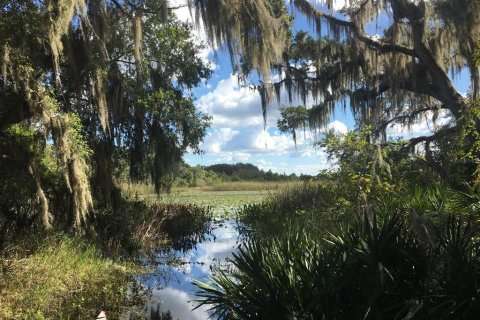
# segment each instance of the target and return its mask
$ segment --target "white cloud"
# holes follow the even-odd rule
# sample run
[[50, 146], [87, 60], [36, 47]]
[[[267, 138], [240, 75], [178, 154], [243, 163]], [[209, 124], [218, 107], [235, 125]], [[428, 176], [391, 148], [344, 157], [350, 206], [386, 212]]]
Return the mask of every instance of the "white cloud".
[[347, 0], [337, 0], [333, 1], [333, 9], [335, 10], [339, 10], [343, 8], [347, 5]]
[[270, 170], [273, 166], [273, 163], [265, 160], [264, 159], [260, 159], [255, 162], [255, 165], [260, 169], [266, 171]]
[[267, 161], [263, 159], [257, 160], [254, 164], [259, 168], [265, 171], [272, 170], [272, 172], [282, 173], [289, 174], [294, 173], [298, 175], [303, 174], [314, 175], [318, 174], [320, 170], [328, 168], [332, 166], [326, 161], [326, 155], [321, 154], [318, 158], [318, 162], [307, 164], [301, 164], [285, 166], [281, 163], [275, 163], [271, 161]]
[[[274, 157], [283, 157], [284, 165], [258, 162], [259, 168], [276, 172], [300, 173], [307, 169], [309, 173], [316, 173], [322, 168], [328, 167], [325, 155], [314, 149], [313, 145], [316, 140], [313, 132], [298, 130], [296, 147], [292, 135], [281, 133], [276, 127], [276, 121], [280, 115], [276, 106], [269, 109], [269, 115], [265, 131], [258, 93], [250, 89], [240, 87], [235, 76], [230, 77], [220, 81], [215, 89], [199, 98], [196, 106], [203, 111], [213, 116], [212, 130], [206, 138], [201, 147], [207, 154], [216, 155], [216, 162], [249, 162], [257, 163], [260, 156]], [[334, 121], [327, 125], [325, 129], [331, 129], [338, 133], [348, 133], [347, 125], [339, 121]], [[312, 161], [319, 161], [311, 166], [293, 166], [285, 163]]]
[[[336, 0], [332, 3], [334, 11], [335, 10], [339, 10], [343, 8], [351, 2], [353, 1], [349, 0]], [[321, 2], [318, 0], [307, 0], [313, 4]]]
[[217, 159], [217, 162], [228, 163], [233, 162], [233, 154], [231, 153], [227, 153], [223, 152], [220, 154], [220, 158]]
[[[196, 102], [197, 108], [212, 116], [212, 128], [200, 148], [206, 152], [203, 160], [196, 163], [209, 164], [224, 162], [228, 163], [243, 162], [250, 162], [256, 164], [262, 169], [282, 173], [304, 173], [315, 174], [321, 169], [329, 166], [324, 153], [314, 149], [313, 145], [316, 140], [313, 132], [298, 130], [296, 147], [292, 135], [281, 133], [276, 127], [277, 119], [281, 116], [277, 105], [274, 101], [267, 111], [266, 129], [264, 126], [264, 120], [262, 115], [261, 100], [258, 92], [250, 88], [240, 86], [235, 75], [230, 76], [219, 81], [214, 89], [200, 97]], [[339, 121], [334, 121], [326, 127], [340, 133], [348, 132], [346, 125]], [[281, 104], [289, 104], [286, 91], [281, 96]], [[314, 101], [310, 96], [308, 102], [309, 107]], [[292, 101], [293, 105], [301, 103], [298, 101]], [[257, 162], [262, 160], [270, 163]]]
[[171, 288], [167, 288], [159, 290], [154, 290], [152, 293], [153, 297], [147, 311], [148, 315], [150, 308], [156, 310], [158, 305], [161, 312], [166, 312], [169, 310], [174, 319], [183, 319], [202, 320], [210, 318], [206, 307], [204, 306], [192, 311], [194, 304], [190, 301], [194, 299], [186, 293], [186, 292]]
[[345, 134], [349, 131], [347, 126], [343, 123], [339, 121], [335, 120], [327, 125], [327, 129], [329, 130], [333, 130], [335, 134]]
[[210, 153], [220, 153], [224, 147], [234, 136], [238, 135], [239, 131], [228, 128], [215, 128], [210, 132], [209, 132], [202, 143], [200, 147], [203, 151]]
[[233, 155], [233, 160], [236, 162], [245, 162], [249, 160], [252, 156], [251, 154], [243, 152], [234, 152]]
[[434, 112], [430, 111], [426, 112], [424, 116], [419, 119], [415, 122], [409, 127], [405, 125], [398, 123], [391, 125], [387, 128], [387, 135], [394, 137], [399, 136], [413, 136], [426, 135], [433, 134], [437, 129], [442, 127], [446, 125], [452, 121], [452, 117], [447, 110], [439, 110], [436, 121], [433, 121], [434, 117]]
[[229, 152], [221, 151], [217, 153], [221, 156], [217, 159], [217, 162], [238, 163], [236, 162], [247, 162], [252, 156], [252, 154], [245, 152]]
[[230, 77], [219, 81], [215, 89], [199, 98], [196, 104], [200, 110], [213, 116], [213, 125], [219, 127], [227, 127], [232, 128], [245, 126], [246, 124], [253, 125], [263, 125], [263, 119], [259, 94], [255, 90], [239, 86], [236, 76], [232, 75]]
[[[201, 145], [201, 149], [208, 153], [218, 154], [222, 153], [225, 160], [246, 161], [254, 154], [264, 153], [273, 154], [283, 154], [295, 151], [295, 147], [294, 142], [291, 137], [283, 134], [271, 134], [267, 131], [263, 131], [263, 126], [248, 126], [248, 127], [232, 129], [228, 128], [215, 128], [207, 136]], [[307, 147], [298, 145], [302, 148]], [[308, 147], [311, 148], [311, 143]]]

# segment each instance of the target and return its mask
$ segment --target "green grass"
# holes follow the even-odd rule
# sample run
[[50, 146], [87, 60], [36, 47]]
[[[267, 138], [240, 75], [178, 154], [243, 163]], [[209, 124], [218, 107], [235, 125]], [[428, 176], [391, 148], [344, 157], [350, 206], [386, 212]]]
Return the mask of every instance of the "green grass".
[[231, 216], [240, 207], [251, 204], [260, 203], [284, 189], [298, 185], [298, 182], [256, 182], [243, 181], [239, 182], [224, 182], [206, 186], [192, 188], [188, 187], [175, 188], [168, 194], [164, 194], [159, 196], [154, 193], [152, 187], [148, 185], [126, 185], [122, 186], [123, 194], [128, 198], [142, 200], [151, 205], [160, 203], [165, 204], [190, 204], [212, 208], [213, 212], [216, 216]]
[[[208, 209], [202, 206], [158, 203], [149, 206], [140, 201], [125, 201], [122, 212], [114, 213], [110, 210], [100, 210], [92, 215], [92, 224], [84, 237], [55, 233], [36, 232], [17, 234], [6, 246], [0, 247], [0, 319], [94, 319], [102, 309], [106, 311], [109, 319], [118, 319], [121, 313], [143, 304], [142, 295], [134, 294], [133, 275], [145, 271], [145, 267], [134, 264], [139, 257], [143, 258], [153, 256], [161, 249], [170, 248], [190, 248], [206, 232], [212, 215]], [[129, 263], [114, 262], [121, 259], [128, 259]]]
[[267, 196], [272, 192], [265, 190], [263, 191], [204, 191], [182, 192], [175, 192], [168, 195], [165, 195], [160, 198], [162, 202], [204, 205], [213, 207], [222, 206], [227, 206], [240, 205], [262, 201]]
[[[273, 191], [292, 186], [297, 185], [302, 182], [290, 181], [239, 181], [235, 182], [219, 182], [208, 185], [197, 187], [193, 189], [204, 191]], [[174, 188], [174, 191], [180, 191], [185, 188]]]
[[108, 311], [110, 319], [118, 318], [119, 314], [134, 301], [127, 298], [127, 287], [131, 279], [131, 275], [136, 269], [133, 265], [115, 262], [103, 258], [93, 246], [79, 240], [64, 236], [57, 236], [49, 237], [30, 253], [25, 251], [3, 256], [0, 273], [0, 319], [94, 319], [99, 311], [103, 309]]

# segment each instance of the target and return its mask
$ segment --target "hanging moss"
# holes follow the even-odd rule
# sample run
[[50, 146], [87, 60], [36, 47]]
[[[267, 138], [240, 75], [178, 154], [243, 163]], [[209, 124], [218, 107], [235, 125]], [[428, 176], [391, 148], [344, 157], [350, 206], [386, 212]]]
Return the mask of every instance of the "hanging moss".
[[34, 165], [29, 165], [28, 170], [29, 174], [33, 177], [36, 185], [36, 192], [37, 200], [40, 206], [42, 221], [44, 228], [48, 230], [52, 228], [52, 224], [53, 218], [52, 214], [50, 213], [49, 204], [48, 200], [43, 189], [40, 177], [38, 171]]
[[[173, 170], [187, 149], [197, 150], [208, 123], [208, 117], [196, 111], [191, 99], [184, 97], [183, 89], [197, 86], [202, 79], [208, 78], [211, 72], [196, 53], [200, 48], [191, 41], [190, 27], [172, 20], [173, 16], [168, 13], [167, 1], [151, 2], [140, 5], [125, 2], [117, 3], [100, 0], [79, 1], [49, 0], [13, 10], [2, 8], [0, 27], [0, 68], [3, 85], [0, 89], [0, 95], [5, 104], [0, 113], [0, 161], [18, 162], [18, 167], [29, 180], [29, 196], [36, 205], [35, 211], [45, 228], [61, 226], [82, 232], [88, 214], [92, 209], [94, 196], [96, 205], [119, 208], [119, 197], [115, 195], [116, 181], [113, 175], [122, 168], [115, 168], [114, 157], [121, 153], [124, 158], [132, 157], [131, 175], [143, 180], [151, 176], [158, 191], [168, 190]], [[6, 131], [19, 124], [36, 134], [21, 143], [12, 140]], [[57, 158], [54, 178], [42, 162], [47, 150]], [[140, 101], [156, 92], [169, 92], [166, 96], [155, 103], [145, 104]], [[91, 180], [97, 184], [92, 191]], [[12, 26], [19, 21], [18, 28]]]
[[[89, 211], [92, 207], [93, 202], [88, 175], [89, 169], [86, 159], [90, 156], [90, 150], [81, 134], [81, 125], [80, 120], [77, 116], [66, 113], [58, 113], [58, 109], [55, 101], [45, 93], [41, 98], [41, 103], [43, 107], [42, 122], [49, 125], [45, 129], [52, 134], [55, 151], [60, 162], [60, 168], [63, 173], [68, 190], [72, 201], [73, 220], [74, 222], [73, 226], [79, 233], [83, 228], [83, 224]], [[42, 89], [38, 92], [45, 92]], [[44, 135], [48, 136], [47, 131]]]
[[133, 32], [134, 52], [134, 56], [137, 67], [137, 68], [141, 66], [141, 54], [142, 32], [142, 22], [141, 17], [137, 17], [132, 18], [133, 28], [132, 26]]
[[80, 118], [73, 115], [65, 114], [52, 119], [53, 128], [52, 128], [55, 141], [55, 146], [60, 157], [66, 183], [72, 198], [74, 222], [74, 227], [79, 233], [83, 228], [86, 217], [93, 204], [88, 174], [89, 168], [86, 161], [91, 152], [80, 132], [81, 128]]
[[[290, 102], [299, 100], [304, 104], [311, 98], [314, 102], [308, 113], [308, 126], [315, 132], [329, 123], [332, 115], [341, 102], [346, 109], [346, 101], [350, 101], [350, 108], [359, 126], [372, 125], [375, 129], [372, 139], [386, 140], [387, 127], [392, 124], [400, 124], [410, 129], [413, 124], [419, 121], [433, 120], [433, 136], [412, 139], [410, 147], [415, 150], [415, 144], [422, 143], [428, 157], [427, 161], [432, 165], [432, 154], [438, 140], [456, 129], [458, 120], [468, 107], [468, 99], [454, 87], [454, 79], [460, 71], [469, 68], [471, 83], [469, 95], [473, 98], [477, 98], [480, 90], [478, 57], [475, 53], [480, 29], [480, 2], [471, 0], [403, 1], [379, 0], [347, 1], [342, 14], [332, 14], [333, 0], [316, 1], [292, 0], [295, 6], [317, 30], [317, 40], [301, 32], [294, 37], [292, 45], [284, 50], [284, 61], [279, 63], [271, 62], [269, 72], [276, 72], [280, 82], [274, 84], [263, 73], [268, 71], [251, 63], [252, 59], [245, 58], [247, 68], [240, 68], [242, 72], [250, 67], [257, 68], [263, 77], [258, 88], [265, 120], [267, 107], [274, 97], [278, 103], [286, 90]], [[367, 35], [365, 26], [375, 24], [379, 18], [388, 15], [390, 24], [381, 35]], [[217, 42], [222, 44], [237, 56], [235, 49], [237, 45], [235, 36], [217, 37]], [[374, 170], [383, 166], [380, 149], [373, 154]], [[453, 120], [442, 126], [436, 121], [440, 114], [450, 116]], [[297, 136], [293, 128], [294, 141]]]
[[283, 3], [275, 0], [259, 1], [253, 0], [231, 1], [225, 0], [213, 1], [209, 0], [197, 1], [189, 0], [191, 7], [197, 8], [197, 24], [203, 23], [212, 46], [226, 47], [230, 53], [232, 63], [238, 64], [238, 58], [241, 54], [256, 69], [257, 69], [265, 80], [270, 80], [270, 68], [275, 64], [283, 62], [283, 54], [288, 44], [289, 38], [289, 29], [290, 21]]
[[[480, 7], [478, 2], [469, 0], [454, 1], [448, 0], [409, 2], [382, 0], [348, 1], [341, 15], [332, 15], [334, 0], [321, 0], [314, 2], [303, 0], [291, 0], [295, 6], [317, 30], [318, 41], [301, 32], [294, 38], [292, 46], [285, 52], [286, 60], [278, 74], [282, 75], [281, 84], [274, 84], [275, 90], [272, 95], [278, 97], [286, 90], [290, 101], [295, 97], [304, 103], [309, 96], [315, 101], [310, 113], [310, 126], [312, 130], [324, 126], [329, 122], [338, 102], [344, 101], [348, 98], [353, 115], [362, 124], [388, 123], [395, 118], [410, 125], [429, 111], [435, 113], [442, 109], [449, 110], [454, 117], [458, 117], [461, 109], [468, 107], [466, 101], [452, 85], [452, 79], [462, 68], [467, 67], [471, 74], [471, 92], [473, 97], [477, 96], [479, 89], [479, 69], [475, 64], [474, 56], [475, 44], [480, 35]], [[377, 22], [380, 15], [391, 16], [390, 24], [382, 36], [371, 36], [366, 33], [365, 26]], [[260, 91], [263, 110], [270, 101], [266, 91], [271, 84], [266, 83]], [[322, 31], [322, 24], [328, 27]], [[328, 9], [323, 11], [319, 5]]]
[[105, 71], [101, 69], [95, 69], [95, 78], [93, 79], [94, 83], [94, 95], [98, 109], [100, 120], [101, 126], [104, 131], [107, 132], [109, 131], [109, 123], [107, 106], [106, 97], [106, 87], [105, 89], [106, 76]]
[[78, 13], [83, 14], [86, 8], [84, 0], [49, 0], [46, 4], [46, 8], [49, 15], [50, 24], [48, 34], [48, 41], [52, 51], [54, 72], [56, 73], [56, 80], [60, 82], [60, 57], [63, 53], [63, 46], [62, 37], [67, 34], [69, 27], [74, 16]]
[[3, 80], [3, 84], [5, 88], [7, 85], [8, 67], [9, 69], [10, 63], [10, 49], [8, 45], [6, 44], [5, 44], [2, 49], [2, 68], [1, 73]]

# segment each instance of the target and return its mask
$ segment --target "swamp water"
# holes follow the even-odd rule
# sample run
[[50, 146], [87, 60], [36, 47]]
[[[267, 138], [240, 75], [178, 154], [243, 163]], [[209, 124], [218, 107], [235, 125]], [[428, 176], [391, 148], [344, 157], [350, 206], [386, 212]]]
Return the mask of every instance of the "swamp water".
[[211, 231], [191, 249], [184, 252], [180, 251], [158, 255], [156, 269], [153, 273], [139, 277], [138, 281], [152, 291], [144, 312], [147, 317], [151, 314], [160, 315], [164, 314], [164, 319], [182, 319], [203, 320], [209, 318], [208, 305], [192, 310], [196, 305], [194, 292], [199, 289], [191, 283], [194, 279], [207, 283], [213, 267], [227, 267], [228, 259], [237, 248], [239, 244], [239, 236], [236, 219], [215, 219], [211, 225]]
[[[236, 211], [246, 204], [257, 203], [272, 193], [267, 191], [230, 191], [222, 192], [221, 191], [197, 193], [192, 196], [179, 195], [169, 196], [168, 203], [191, 203], [202, 206], [210, 205], [214, 216], [209, 223], [209, 227], [201, 234], [191, 235], [184, 246], [175, 246], [176, 250], [158, 253], [155, 260], [148, 264], [153, 266], [153, 272], [137, 277], [137, 283], [149, 291], [147, 303], [141, 313], [143, 317], [153, 320], [161, 319], [166, 320], [203, 320], [209, 318], [208, 305], [192, 310], [197, 305], [195, 291], [200, 290], [191, 282], [195, 280], [210, 283], [209, 278], [212, 274], [212, 268], [229, 268], [228, 259], [246, 237], [240, 233], [239, 223], [234, 217]], [[133, 315], [128, 315], [126, 319], [137, 319]]]

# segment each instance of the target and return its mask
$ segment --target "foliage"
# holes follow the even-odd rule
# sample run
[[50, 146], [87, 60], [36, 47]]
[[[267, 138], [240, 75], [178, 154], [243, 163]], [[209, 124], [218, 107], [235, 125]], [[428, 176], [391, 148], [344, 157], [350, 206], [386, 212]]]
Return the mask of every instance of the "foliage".
[[[158, 192], [169, 189], [173, 172], [187, 148], [198, 151], [199, 143], [205, 134], [210, 118], [196, 111], [190, 96], [183, 92], [197, 85], [212, 74], [209, 67], [197, 54], [202, 47], [191, 38], [192, 26], [177, 20], [165, 2], [146, 1], [141, 5], [104, 1], [91, 0], [67, 2], [61, 1], [53, 3], [5, 1], [0, 10], [1, 87], [0, 92], [3, 107], [0, 113], [0, 166], [22, 178], [26, 189], [20, 192], [31, 206], [6, 206], [1, 215], [36, 216], [44, 227], [83, 232], [87, 215], [94, 205], [105, 208], [118, 207], [116, 172], [118, 162], [128, 167], [130, 179], [144, 181], [150, 176]], [[6, 173], [2, 178], [19, 192], [22, 185], [14, 183]], [[0, 194], [1, 201], [11, 202], [7, 192]], [[45, 160], [51, 156], [58, 157], [58, 164]]]
[[389, 149], [396, 147], [393, 143], [383, 148], [378, 144], [371, 143], [371, 130], [368, 126], [357, 132], [351, 131], [344, 135], [337, 135], [332, 132], [327, 133], [325, 139], [317, 144], [327, 152], [329, 160], [334, 160], [339, 167], [339, 172], [348, 176], [356, 175], [370, 177], [376, 176], [379, 178], [391, 178], [391, 171], [390, 166], [384, 158], [387, 157]]
[[308, 275], [316, 269], [321, 252], [318, 246], [305, 235], [296, 234], [296, 236], [282, 240], [274, 240], [268, 243], [250, 242], [241, 247], [233, 256], [232, 262], [235, 268], [231, 275], [219, 269], [214, 273], [212, 285], [196, 282], [195, 283], [201, 290], [197, 294], [202, 304], [213, 304], [212, 310], [214, 315], [222, 319], [244, 319], [261, 318], [284, 319], [307, 318], [312, 311], [312, 299], [321, 298], [315, 295], [317, 284]]
[[288, 133], [292, 134], [295, 145], [297, 142], [296, 130], [300, 128], [305, 131], [308, 126], [308, 110], [303, 106], [291, 106], [289, 107], [284, 107], [280, 108], [281, 118], [277, 122], [277, 126], [281, 132]]
[[320, 144], [336, 163], [336, 170], [322, 173], [301, 187], [296, 187], [277, 194], [259, 204], [246, 205], [239, 213], [240, 226], [246, 242], [233, 257], [233, 271], [215, 270], [210, 283], [197, 282], [199, 304], [209, 304], [216, 317], [231, 319], [270, 318], [301, 319], [351, 319], [355, 318], [372, 319], [386, 318], [399, 319], [469, 319], [479, 312], [478, 290], [480, 286], [479, 221], [479, 195], [472, 187], [466, 192], [452, 190], [448, 182], [435, 175], [420, 157], [407, 159], [398, 155], [404, 143], [392, 141], [379, 147], [369, 141], [372, 132], [366, 129], [344, 135], [328, 134]]
[[480, 99], [470, 101], [470, 108], [462, 115], [461, 130], [459, 135], [460, 139], [463, 143], [458, 147], [461, 159], [459, 159], [469, 163], [475, 167], [472, 179], [474, 185], [478, 187], [480, 180], [480, 169], [479, 165], [480, 161], [480, 136], [478, 124], [480, 117]]
[[[307, 174], [298, 176], [293, 173], [289, 175], [272, 172], [271, 170], [265, 171], [252, 164], [246, 163], [241, 163], [231, 164], [221, 163], [208, 166], [199, 166], [192, 167], [183, 163], [176, 170], [175, 175], [174, 186], [179, 187], [198, 187], [203, 189], [218, 190], [252, 190], [245, 186], [251, 185], [255, 189], [259, 188], [254, 185], [262, 186], [269, 186], [260, 182], [275, 182], [303, 180], [310, 178]], [[233, 182], [240, 182], [238, 185]], [[261, 190], [266, 188], [260, 187]]]
[[[122, 200], [121, 211], [107, 210], [97, 210], [88, 217], [88, 227], [85, 238], [68, 236], [60, 233], [46, 234], [39, 227], [29, 226], [33, 232], [25, 235], [26, 226], [18, 225], [20, 218], [15, 215], [8, 218], [16, 222], [2, 220], [7, 231], [0, 234], [0, 319], [63, 319], [94, 318], [101, 309], [106, 310], [109, 318], [117, 318], [132, 307], [143, 305], [144, 292], [133, 284], [133, 274], [144, 270], [133, 265], [133, 261], [144, 261], [148, 257], [154, 257], [160, 250], [187, 250], [203, 239], [210, 227], [211, 213], [209, 208], [192, 205], [174, 204], [147, 205], [142, 201], [130, 201]], [[128, 259], [129, 263], [119, 262]]]
[[243, 163], [229, 164], [222, 163], [204, 167], [207, 170], [212, 171], [218, 174], [222, 174], [228, 176], [234, 180], [253, 181], [279, 181], [296, 180], [297, 176], [294, 174], [290, 175], [274, 173], [270, 170], [266, 172], [252, 164], [248, 163]]
[[478, 243], [478, 216], [460, 216], [446, 215], [432, 231], [428, 241], [416, 235], [405, 211], [389, 212], [378, 206], [370, 217], [366, 212], [363, 217], [346, 222], [322, 239], [302, 229], [293, 228], [273, 238], [254, 239], [241, 247], [232, 260], [235, 269], [230, 273], [217, 269], [212, 278], [212, 284], [197, 282], [200, 305], [210, 304], [215, 315], [227, 319], [275, 318], [290, 319], [312, 319], [316, 318], [337, 319], [351, 319], [359, 317], [365, 319], [392, 318], [439, 319], [469, 319], [479, 311], [478, 290], [480, 277]]
[[240, 229], [245, 236], [252, 237], [267, 238], [278, 234], [282, 234], [287, 227], [295, 220], [295, 225], [300, 226], [313, 234], [323, 234], [325, 230], [329, 230], [334, 222], [343, 219], [344, 213], [339, 211], [340, 209], [351, 210], [355, 202], [354, 197], [342, 192], [340, 188], [328, 187], [320, 183], [310, 182], [282, 190], [272, 195], [260, 203], [254, 203], [245, 205], [238, 213], [239, 218], [242, 222]]
[[[36, 247], [38, 239], [32, 238], [29, 244], [19, 251], [18, 247], [11, 247], [7, 250], [2, 251], [2, 269], [0, 273], [0, 318], [5, 319], [84, 319], [96, 317], [101, 307], [108, 311], [108, 315], [113, 318], [117, 317], [139, 297], [127, 298], [128, 283], [132, 280], [131, 275], [135, 268], [129, 264], [115, 262], [104, 259], [96, 249], [91, 245], [63, 235], [49, 237]], [[24, 251], [29, 246], [30, 252]]]
[[473, 57], [475, 60], [477, 65], [480, 65], [480, 41], [478, 42], [477, 43], [477, 48], [475, 52], [474, 53]]

